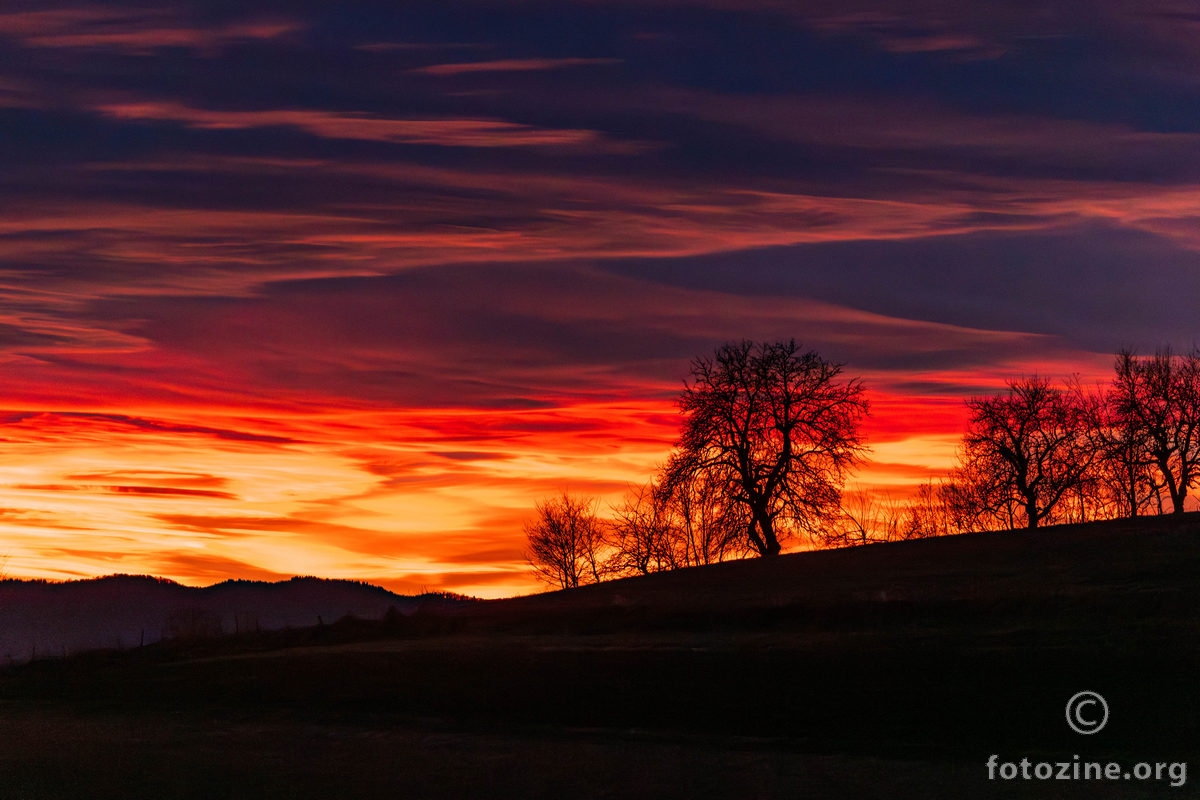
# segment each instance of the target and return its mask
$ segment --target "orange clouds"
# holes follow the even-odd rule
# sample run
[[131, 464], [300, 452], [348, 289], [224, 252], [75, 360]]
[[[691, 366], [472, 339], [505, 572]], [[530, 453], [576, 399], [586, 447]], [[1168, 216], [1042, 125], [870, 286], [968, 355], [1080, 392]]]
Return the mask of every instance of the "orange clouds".
[[[311, 417], [301, 423], [321, 440], [295, 444], [277, 443], [264, 434], [225, 437], [219, 428], [148, 419], [112, 421], [100, 415], [15, 415], [3, 426], [10, 466], [0, 470], [0, 497], [9, 511], [0, 517], [0, 527], [9, 545], [9, 574], [73, 576], [114, 571], [164, 572], [194, 583], [212, 576], [215, 565], [245, 565], [240, 574], [321, 574], [405, 583], [396, 574], [419, 575], [421, 584], [494, 595], [532, 587], [522, 567], [520, 526], [531, 492], [553, 491], [564, 482], [581, 491], [612, 495], [647, 465], [642, 460], [660, 447], [631, 448], [621, 429], [642, 416], [637, 408], [613, 408], [510, 415], [414, 413], [356, 416], [349, 436], [350, 419]], [[449, 441], [489, 449], [496, 457], [448, 457], [441, 452]], [[80, 547], [79, 531], [90, 531], [87, 547]], [[446, 572], [459, 573], [457, 583], [447, 583]]]

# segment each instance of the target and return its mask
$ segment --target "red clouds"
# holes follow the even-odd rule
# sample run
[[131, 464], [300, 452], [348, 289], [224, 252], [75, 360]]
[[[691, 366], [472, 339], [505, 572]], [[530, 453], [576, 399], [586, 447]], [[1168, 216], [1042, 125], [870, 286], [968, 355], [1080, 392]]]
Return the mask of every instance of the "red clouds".
[[[85, 251], [122, 266], [119, 280], [84, 269], [49, 270], [36, 288], [18, 273], [9, 277], [9, 298], [22, 298], [11, 315], [9, 403], [81, 413], [23, 418], [10, 438], [4, 503], [26, 514], [3, 521], [14, 574], [85, 575], [121, 570], [158, 572], [195, 583], [226, 574], [316, 574], [363, 578], [408, 590], [432, 587], [490, 595], [532, 589], [522, 565], [521, 521], [536, 498], [567, 488], [615, 502], [628, 483], [645, 480], [665, 457], [678, 428], [672, 404], [689, 360], [727, 338], [796, 336], [866, 376], [876, 412], [869, 429], [876, 464], [860, 478], [900, 495], [949, 466], [961, 421], [961, 399], [971, 388], [1053, 359], [1055, 374], [1076, 371], [1078, 362], [1052, 337], [893, 317], [797, 296], [742, 294], [618, 275], [578, 259], [686, 256], [773, 242], [910, 239], [969, 226], [962, 201], [841, 199], [721, 187], [658, 186], [600, 178], [404, 167], [317, 166], [345, 182], [384, 181], [409, 199], [354, 207], [309, 203], [301, 212], [104, 207], [23, 211], [7, 223], [47, 259]], [[219, 168], [274, 174], [274, 162], [216, 162]], [[89, 549], [77, 546], [81, 530], [94, 531]]]

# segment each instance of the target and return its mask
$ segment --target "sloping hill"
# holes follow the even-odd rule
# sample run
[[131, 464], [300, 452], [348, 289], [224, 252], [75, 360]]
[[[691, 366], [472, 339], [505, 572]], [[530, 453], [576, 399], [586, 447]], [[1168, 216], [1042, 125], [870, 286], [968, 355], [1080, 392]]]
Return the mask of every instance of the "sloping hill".
[[934, 614], [975, 624], [977, 614], [1010, 616], [1015, 625], [1047, 626], [1056, 615], [1071, 614], [1064, 624], [1184, 624], [1200, 613], [1200, 512], [1188, 514], [1048, 527], [1034, 531], [989, 532], [739, 561], [607, 582], [578, 589], [486, 602], [452, 612], [470, 618], [472, 626], [609, 629], [770, 625], [774, 628], [851, 624], [855, 619], [876, 627], [888, 621]]

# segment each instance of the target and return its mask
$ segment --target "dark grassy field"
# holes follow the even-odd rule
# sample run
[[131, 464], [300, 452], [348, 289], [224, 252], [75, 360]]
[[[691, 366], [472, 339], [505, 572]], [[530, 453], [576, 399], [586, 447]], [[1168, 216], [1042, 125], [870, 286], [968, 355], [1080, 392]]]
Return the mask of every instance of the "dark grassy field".
[[[335, 797], [764, 797], [1197, 797], [1200, 758], [1182, 787], [1167, 780], [988, 780], [986, 760], [1062, 762], [1177, 763], [1194, 759], [1200, 733], [1200, 516], [1189, 516], [997, 533], [733, 563], [600, 585], [570, 592], [481, 603], [374, 623], [348, 621], [304, 631], [158, 645], [127, 652], [36, 663], [0, 672], [0, 797], [314, 798]], [[1107, 727], [1083, 737], [1067, 728], [1064, 710], [1068, 698], [1084, 689], [1101, 693], [1111, 709]]]

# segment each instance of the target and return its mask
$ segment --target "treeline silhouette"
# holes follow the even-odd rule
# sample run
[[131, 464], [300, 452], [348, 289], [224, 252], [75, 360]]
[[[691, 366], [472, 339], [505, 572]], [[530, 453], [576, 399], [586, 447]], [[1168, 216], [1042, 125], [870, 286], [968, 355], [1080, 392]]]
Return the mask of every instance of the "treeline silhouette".
[[539, 578], [552, 586], [571, 588], [608, 579], [780, 552], [783, 539], [803, 537], [816, 547], [832, 547], [1155, 514], [1182, 513], [1200, 475], [1200, 348], [1181, 354], [1166, 348], [1145, 357], [1124, 349], [1116, 357], [1110, 384], [1088, 389], [1076, 377], [1058, 383], [1037, 375], [1009, 381], [1006, 392], [966, 400], [970, 415], [954, 468], [944, 477], [921, 484], [912, 498], [900, 502], [870, 491], [845, 491], [846, 477], [861, 464], [866, 447], [860, 426], [869, 409], [861, 379], [842, 379], [842, 365], [801, 350], [795, 342], [743, 342], [720, 347], [713, 356], [695, 359], [680, 399], [681, 433], [672, 455], [649, 483], [635, 487], [603, 517], [596, 500], [564, 493], [539, 502], [526, 528], [528, 560]]

